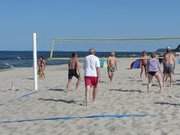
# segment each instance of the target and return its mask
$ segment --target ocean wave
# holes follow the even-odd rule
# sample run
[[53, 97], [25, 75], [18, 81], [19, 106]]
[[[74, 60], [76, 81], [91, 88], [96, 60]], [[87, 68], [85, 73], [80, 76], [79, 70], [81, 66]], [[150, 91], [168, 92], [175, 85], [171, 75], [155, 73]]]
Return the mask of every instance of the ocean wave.
[[4, 63], [0, 62], [0, 69], [9, 69], [14, 68], [14, 66], [8, 63]]

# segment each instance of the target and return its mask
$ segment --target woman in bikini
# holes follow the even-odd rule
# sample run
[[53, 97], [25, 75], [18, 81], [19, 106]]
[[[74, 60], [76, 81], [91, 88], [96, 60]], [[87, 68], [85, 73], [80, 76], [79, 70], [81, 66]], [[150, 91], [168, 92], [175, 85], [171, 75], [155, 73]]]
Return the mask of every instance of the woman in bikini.
[[41, 79], [45, 79], [45, 72], [46, 62], [43, 56], [41, 56], [38, 61], [38, 70], [39, 78]]
[[152, 53], [151, 55], [151, 59], [147, 61], [149, 62], [147, 63], [148, 75], [148, 91], [149, 93], [149, 89], [150, 89], [153, 77], [155, 77], [157, 80], [159, 84], [160, 88], [160, 93], [163, 87], [162, 74], [160, 67], [160, 65], [159, 61], [156, 56], [156, 53]]

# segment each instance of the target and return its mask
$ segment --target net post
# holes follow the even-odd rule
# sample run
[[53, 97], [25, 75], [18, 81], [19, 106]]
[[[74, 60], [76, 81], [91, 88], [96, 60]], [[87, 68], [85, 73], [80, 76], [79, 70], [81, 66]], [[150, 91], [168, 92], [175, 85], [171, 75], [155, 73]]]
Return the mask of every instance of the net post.
[[38, 88], [38, 77], [37, 72], [38, 74], [37, 65], [37, 33], [33, 33], [33, 61], [34, 75], [34, 90], [36, 90], [37, 92]]
[[53, 58], [53, 54], [54, 50], [55, 40], [53, 39], [51, 45], [50, 56], [49, 56], [51, 60]]

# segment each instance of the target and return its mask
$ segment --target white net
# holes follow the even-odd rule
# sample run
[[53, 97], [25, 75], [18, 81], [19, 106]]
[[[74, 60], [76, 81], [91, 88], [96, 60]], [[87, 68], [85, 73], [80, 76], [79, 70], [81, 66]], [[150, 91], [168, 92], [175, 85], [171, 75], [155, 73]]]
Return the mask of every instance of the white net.
[[120, 52], [137, 52], [145, 50], [148, 51], [157, 51], [155, 50], [161, 51], [168, 46], [172, 48], [173, 49], [177, 47], [180, 43], [180, 37], [153, 37], [151, 38], [57, 38], [53, 39], [51, 46], [50, 57], [51, 59], [55, 59], [59, 57], [57, 55], [56, 57], [56, 52], [63, 51], [86, 51], [90, 48], [95, 48], [98, 50], [96, 51], [106, 52], [115, 51], [113, 50]]

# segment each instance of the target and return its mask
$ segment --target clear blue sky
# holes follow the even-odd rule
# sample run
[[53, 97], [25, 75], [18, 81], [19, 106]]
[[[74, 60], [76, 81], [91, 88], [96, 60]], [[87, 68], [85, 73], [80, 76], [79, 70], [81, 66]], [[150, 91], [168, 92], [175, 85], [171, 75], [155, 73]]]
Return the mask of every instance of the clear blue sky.
[[[123, 37], [133, 37], [166, 36], [180, 35], [180, 0], [0, 0], [0, 50], [32, 50], [32, 41], [31, 36], [33, 31], [38, 33], [38, 50], [48, 50], [52, 38], [57, 37], [87, 36], [94, 37], [110, 36]], [[151, 50], [169, 45], [175, 47], [178, 41], [168, 42], [161, 44], [157, 42], [150, 45], [136, 45], [140, 43], [129, 43], [125, 46], [108, 44], [108, 45], [101, 46], [91, 45], [101, 50], [119, 50], [140, 51], [146, 49]], [[90, 45], [83, 44], [77, 46], [73, 45], [67, 45], [61, 46], [63, 50], [86, 50]]]

